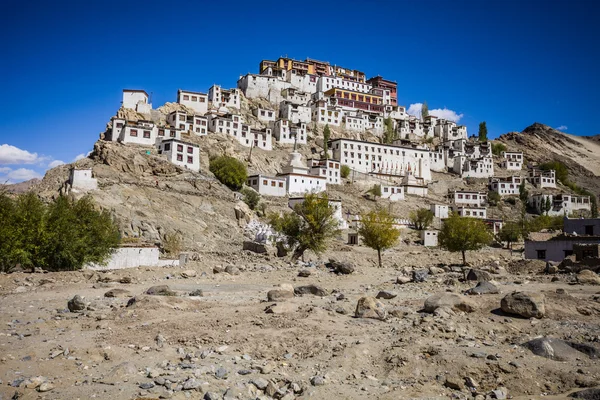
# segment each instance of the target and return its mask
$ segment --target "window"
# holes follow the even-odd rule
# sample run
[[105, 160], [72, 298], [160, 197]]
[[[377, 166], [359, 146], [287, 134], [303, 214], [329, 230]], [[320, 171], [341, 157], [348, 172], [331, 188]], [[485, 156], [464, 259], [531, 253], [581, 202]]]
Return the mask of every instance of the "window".
[[164, 145], [164, 150], [166, 151], [170, 151], [170, 144], [168, 143]]
[[267, 185], [267, 180], [263, 180], [263, 185]]
[[271, 186], [274, 187], [276, 186], [276, 182], [275, 181], [271, 181]]
[[170, 137], [174, 137], [176, 136], [176, 132], [172, 130], [170, 132]]
[[594, 235], [594, 226], [592, 225], [586, 225], [585, 228], [585, 235]]
[[151, 134], [150, 136], [150, 131], [144, 131], [143, 133], [143, 137], [146, 138], [150, 138]]
[[189, 100], [189, 95], [184, 95], [183, 98], [183, 100]]
[[117, 122], [116, 127], [119, 128], [123, 127], [123, 123], [118, 123]]
[[139, 136], [138, 135], [138, 134], [137, 130], [133, 129], [131, 129], [130, 132], [130, 136], [135, 137]]
[[546, 258], [546, 250], [537, 250], [537, 259], [545, 260]]
[[183, 145], [179, 144], [177, 146], [177, 151], [179, 152], [183, 152]]
[[187, 158], [187, 162], [188, 164], [192, 164], [193, 162], [193, 156], [188, 156]]
[[197, 102], [197, 96], [192, 96], [192, 101]]
[[283, 188], [283, 182], [279, 182], [279, 187], [282, 188]]
[[165, 132], [164, 129], [159, 129], [158, 134], [158, 136], [164, 136]]
[[177, 154], [177, 161], [183, 161], [183, 155], [181, 154]]

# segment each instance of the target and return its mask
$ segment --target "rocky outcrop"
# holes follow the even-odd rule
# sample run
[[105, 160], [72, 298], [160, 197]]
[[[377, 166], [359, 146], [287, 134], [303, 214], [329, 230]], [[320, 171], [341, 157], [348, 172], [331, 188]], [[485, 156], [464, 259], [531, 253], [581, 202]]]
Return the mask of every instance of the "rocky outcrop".
[[518, 315], [527, 318], [542, 318], [545, 314], [545, 295], [538, 293], [514, 292], [506, 295], [501, 301], [501, 308], [503, 312]]

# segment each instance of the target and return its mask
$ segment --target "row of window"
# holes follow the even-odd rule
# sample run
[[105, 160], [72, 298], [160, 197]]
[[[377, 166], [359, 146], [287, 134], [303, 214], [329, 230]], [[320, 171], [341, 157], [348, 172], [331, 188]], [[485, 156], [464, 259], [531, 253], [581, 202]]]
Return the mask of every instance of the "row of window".
[[198, 102], [202, 103], [206, 102], [206, 98], [201, 96], [195, 96], [183, 95], [183, 100], [186, 101], [190, 101], [190, 97], [192, 102]]

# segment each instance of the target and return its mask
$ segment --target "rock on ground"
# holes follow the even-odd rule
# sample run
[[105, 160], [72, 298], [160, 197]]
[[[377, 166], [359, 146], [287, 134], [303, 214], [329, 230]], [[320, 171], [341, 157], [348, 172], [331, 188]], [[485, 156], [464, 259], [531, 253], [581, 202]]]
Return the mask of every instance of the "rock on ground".
[[274, 289], [270, 290], [267, 294], [268, 301], [280, 301], [292, 298], [294, 297], [294, 289], [291, 284], [283, 283]]
[[496, 294], [500, 293], [499, 289], [495, 285], [491, 283], [486, 281], [481, 281], [483, 282], [478, 282], [478, 284], [474, 287], [466, 291], [465, 294], [470, 295], [494, 294]]
[[85, 310], [86, 306], [85, 302], [83, 300], [80, 295], [75, 295], [72, 299], [68, 301], [68, 309], [72, 312], [81, 312]]
[[132, 297], [132, 296], [131, 292], [125, 289], [116, 288], [108, 291], [104, 294], [104, 297], [111, 298], [123, 298]]
[[147, 288], [146, 294], [150, 295], [169, 296], [176, 296], [176, 293], [170, 289], [171, 288], [167, 285], [156, 285], [158, 286], [153, 286], [148, 289]]
[[565, 341], [564, 340], [548, 337], [541, 337], [522, 344], [522, 346], [530, 350], [533, 354], [553, 360], [560, 361], [574, 360], [582, 357], [585, 355], [591, 358], [595, 359], [600, 357], [600, 350], [588, 345]]
[[577, 274], [577, 282], [581, 284], [596, 285], [600, 285], [600, 276], [596, 273], [592, 271], [585, 269], [587, 270], [583, 270]]
[[468, 273], [466, 279], [470, 281], [476, 281], [480, 282], [489, 281], [492, 279], [490, 274], [487, 272], [482, 270], [476, 269], [470, 269]]
[[313, 284], [309, 285], [300, 286], [295, 288], [294, 289], [294, 293], [298, 295], [311, 294], [317, 296], [323, 297], [328, 295], [329, 291], [317, 285]]
[[545, 314], [545, 296], [540, 293], [513, 292], [506, 295], [501, 301], [501, 310], [506, 313], [519, 315], [526, 318], [542, 318]]
[[387, 317], [387, 313], [384, 305], [380, 301], [373, 297], [367, 296], [359, 299], [357, 305], [355, 312], [355, 316], [358, 318], [369, 318], [381, 320], [385, 320]]
[[333, 269], [336, 273], [343, 274], [350, 274], [354, 272], [355, 268], [355, 267], [352, 263], [345, 261], [338, 261], [334, 259], [330, 259], [328, 265], [328, 267]]
[[433, 295], [426, 299], [424, 305], [424, 311], [426, 312], [433, 313], [437, 309], [443, 307], [447, 307], [455, 311], [474, 312], [477, 306], [468, 298], [462, 295], [444, 292]]

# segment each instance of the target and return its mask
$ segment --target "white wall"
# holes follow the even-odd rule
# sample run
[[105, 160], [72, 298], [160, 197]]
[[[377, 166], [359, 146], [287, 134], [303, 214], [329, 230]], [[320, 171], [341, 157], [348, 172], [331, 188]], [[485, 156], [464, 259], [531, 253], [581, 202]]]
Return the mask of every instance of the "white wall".
[[286, 183], [285, 179], [271, 177], [263, 175], [256, 175], [248, 178], [247, 185], [251, 187], [255, 190], [262, 195], [281, 197], [285, 197], [287, 192], [286, 187]]
[[383, 185], [382, 183], [381, 188], [381, 198], [389, 199], [391, 201], [397, 201], [404, 200], [404, 188], [401, 186], [395, 186]]
[[124, 89], [122, 103], [123, 107], [135, 110], [142, 113], [147, 113], [151, 108], [151, 104], [148, 104], [148, 97], [145, 92], [137, 91], [125, 91]]
[[167, 140], [160, 143], [159, 147], [160, 153], [165, 155], [170, 162], [176, 165], [198, 172], [200, 169], [200, 151], [198, 146], [188, 143], [176, 140]]
[[322, 192], [326, 190], [326, 179], [321, 177], [311, 176], [313, 175], [289, 174], [284, 174], [279, 176], [286, 178], [288, 195], [303, 195], [312, 192], [317, 193]]
[[423, 243], [424, 246], [429, 247], [437, 247], [438, 245], [438, 231], [432, 230], [425, 230], [421, 231], [421, 236]]
[[151, 267], [156, 266], [179, 266], [179, 260], [159, 260], [159, 249], [155, 247], [123, 247], [115, 250], [107, 264], [105, 265], [90, 264], [86, 265], [86, 269], [99, 270], [121, 269], [138, 267], [143, 266], [147, 266]]
[[203, 115], [207, 112], [208, 106], [208, 98], [207, 94], [202, 93], [198, 93], [179, 90], [178, 93], [178, 103], [186, 106], [191, 108], [199, 114]]
[[449, 205], [432, 204], [430, 207], [431, 212], [433, 213], [435, 217], [437, 217], [441, 219], [448, 218], [449, 216]]
[[71, 169], [70, 174], [70, 184], [72, 189], [79, 190], [83, 191], [94, 190], [98, 188], [97, 179], [92, 178], [92, 169]]

